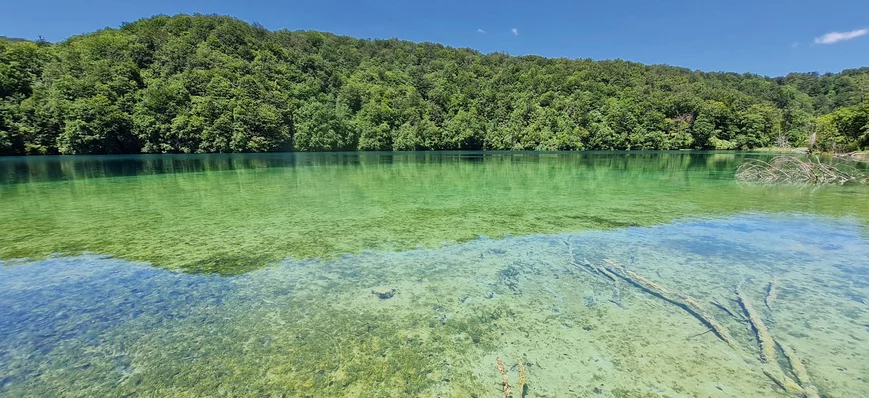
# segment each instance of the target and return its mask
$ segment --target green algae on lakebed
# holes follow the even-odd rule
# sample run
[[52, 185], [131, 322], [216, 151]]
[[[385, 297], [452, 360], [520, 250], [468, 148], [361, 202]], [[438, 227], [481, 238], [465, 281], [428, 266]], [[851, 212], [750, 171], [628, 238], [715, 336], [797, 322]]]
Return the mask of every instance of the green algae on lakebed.
[[[709, 305], [713, 315], [730, 330], [739, 350], [725, 344], [689, 313], [635, 287], [615, 284], [573, 266], [565, 239], [573, 243], [573, 255], [600, 264], [607, 257], [668, 288], [683, 292], [703, 303], [733, 299], [733, 287], [746, 276], [752, 279], [743, 289], [756, 304], [776, 338], [799, 352], [822, 396], [868, 396], [869, 352], [869, 245], [861, 224], [852, 218], [745, 214], [720, 219], [686, 221], [651, 227], [476, 240], [439, 248], [344, 255], [331, 260], [283, 260], [274, 266], [231, 277], [173, 272], [147, 265], [93, 255], [55, 258], [0, 268], [0, 396], [96, 396], [487, 397], [502, 394], [495, 358], [504, 358], [511, 381], [516, 383], [515, 357], [526, 363], [528, 376], [527, 398], [573, 396], [669, 397], [680, 396], [725, 397], [749, 396], [788, 397], [763, 374], [755, 337], [749, 325]], [[777, 277], [780, 289], [777, 301], [763, 305], [765, 283]], [[371, 293], [375, 285], [395, 289], [395, 295], [385, 300]]]
[[[394, 153], [66, 157], [0, 159], [0, 376], [0, 396], [100, 396], [483, 397], [504, 395], [495, 359], [502, 358], [515, 389], [518, 360], [527, 368], [526, 398], [572, 396], [584, 397], [751, 396], [788, 397], [763, 372], [755, 335], [748, 324], [711, 305], [712, 300], [732, 306], [734, 286], [749, 276], [743, 291], [761, 313], [775, 339], [798, 352], [822, 396], [869, 396], [869, 281], [869, 188], [856, 186], [804, 187], [739, 184], [732, 173], [745, 158], [769, 154], [672, 152], [608, 153]], [[577, 267], [574, 261], [602, 262], [608, 258], [661, 285], [696, 299], [733, 335], [734, 347], [727, 345], [684, 310], [631, 285], [613, 282]], [[766, 283], [777, 280], [777, 300], [764, 302]], [[389, 289], [391, 296], [372, 293], [377, 288]]]
[[286, 258], [328, 258], [370, 250], [403, 250], [418, 247], [437, 247], [450, 242], [466, 242], [481, 236], [497, 237], [652, 225], [695, 216], [719, 216], [748, 211], [867, 216], [869, 208], [865, 187], [826, 187], [815, 191], [786, 186], [766, 187], [739, 184], [732, 178], [736, 166], [747, 157], [767, 154], [675, 152], [589, 153], [456, 153], [369, 153], [83, 157], [0, 159], [0, 259], [41, 258], [53, 254], [99, 253], [183, 271], [235, 275], [258, 269]]

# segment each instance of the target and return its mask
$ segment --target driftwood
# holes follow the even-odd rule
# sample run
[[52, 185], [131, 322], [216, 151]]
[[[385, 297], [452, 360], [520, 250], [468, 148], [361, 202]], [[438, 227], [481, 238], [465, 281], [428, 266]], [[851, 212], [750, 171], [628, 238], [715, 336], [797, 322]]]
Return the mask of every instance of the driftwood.
[[618, 275], [630, 282], [640, 287], [657, 293], [662, 296], [669, 295], [669, 291], [645, 278], [616, 264], [612, 260], [604, 259], [603, 261], [611, 267], [605, 266], [602, 267], [614, 275]]
[[735, 342], [727, 329], [721, 324], [704, 308], [692, 298], [686, 295], [679, 293], [674, 293], [674, 295], [682, 300], [683, 305], [686, 305], [692, 313], [699, 317], [705, 323], [724, 341], [734, 349], [738, 349]]
[[604, 267], [598, 267], [594, 265], [586, 260], [585, 260], [587, 264], [595, 269], [600, 273], [617, 284], [619, 279], [616, 275]]
[[765, 366], [762, 370], [765, 375], [771, 379], [774, 383], [787, 392], [802, 397], [806, 397], [805, 390], [791, 378], [784, 374], [778, 366]]
[[779, 346], [782, 350], [785, 355], [798, 382], [802, 385], [811, 384], [806, 370], [801, 360], [797, 355], [795, 351], [790, 347], [784, 347], [779, 342]]
[[837, 153], [833, 156], [839, 158], [844, 158], [853, 160], [858, 161], [869, 161], [869, 153], [865, 152], [851, 152], [847, 153]]
[[[746, 315], [738, 314], [727, 306], [717, 301], [712, 301], [713, 304], [738, 321], [749, 323], [756, 336], [760, 349], [761, 369], [766, 376], [786, 392], [802, 398], [819, 398], [820, 394], [815, 386], [811, 384], [808, 373], [802, 361], [794, 350], [775, 340], [763, 320], [741, 288], [749, 279], [745, 278], [735, 287], [736, 301]], [[583, 268], [576, 264], [571, 243], [566, 238], [565, 242], [571, 254], [571, 264], [592, 274], [616, 281], [622, 279], [644, 291], [680, 307], [702, 322], [709, 330], [689, 337], [689, 339], [701, 336], [711, 331], [742, 356], [742, 351], [730, 334], [726, 327], [719, 323], [711, 313], [690, 296], [677, 291], [672, 291], [606, 258], [601, 266], [596, 266], [585, 260]], [[764, 302], [769, 310], [777, 295], [777, 278], [767, 284]], [[789, 363], [791, 372], [796, 377], [796, 381], [785, 373], [777, 359], [776, 348], [780, 349]], [[505, 390], [509, 395], [509, 388], [505, 372], [504, 377]], [[520, 376], [520, 389], [524, 387], [524, 383]], [[502, 365], [499, 358], [499, 370]]]
[[869, 184], [869, 173], [857, 167], [857, 162], [849, 161], [823, 162], [816, 155], [813, 159], [803, 160], [794, 156], [778, 156], [768, 161], [757, 159], [750, 159], [741, 164], [737, 169], [736, 178], [742, 181], [764, 183], [828, 184], [844, 184], [848, 183]]
[[[760, 315], [741, 288], [749, 279], [745, 278], [735, 288], [738, 303], [746, 316], [739, 315], [723, 304], [713, 300], [712, 303], [737, 320], [749, 323], [755, 333], [760, 349], [761, 368], [764, 374], [787, 393], [804, 398], [820, 398], [819, 391], [812, 385], [803, 362], [792, 348], [783, 346], [775, 340]], [[742, 351], [725, 327], [716, 320], [714, 316], [690, 296], [677, 291], [672, 291], [638, 274], [623, 267], [608, 259], [604, 259], [604, 264], [598, 267], [586, 262], [588, 268], [594, 270], [594, 274], [602, 275], [610, 279], [616, 276], [649, 293], [684, 309], [708, 327], [708, 331], [689, 337], [689, 339], [700, 336], [711, 331], [718, 337], [741, 355]], [[769, 310], [777, 295], [777, 279], [773, 279], [767, 286], [764, 302]], [[782, 351], [789, 364], [796, 381], [785, 373], [777, 359], [777, 347]]]

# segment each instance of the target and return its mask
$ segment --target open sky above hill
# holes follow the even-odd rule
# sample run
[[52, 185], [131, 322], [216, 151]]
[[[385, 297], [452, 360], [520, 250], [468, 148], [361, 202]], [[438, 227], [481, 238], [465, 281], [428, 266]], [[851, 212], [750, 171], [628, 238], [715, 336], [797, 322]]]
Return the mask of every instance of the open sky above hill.
[[669, 0], [657, 2], [631, 0], [606, 2], [571, 1], [539, 2], [504, 0], [420, 2], [348, 0], [296, 1], [254, 0], [239, 2], [216, 0], [125, 2], [98, 0], [92, 2], [44, 0], [37, 2], [12, 2], [4, 6], [0, 18], [0, 35], [35, 39], [41, 35], [50, 41], [60, 41], [72, 35], [89, 32], [157, 14], [196, 13], [224, 14], [259, 23], [270, 29], [311, 29], [364, 38], [396, 38], [415, 41], [430, 41], [458, 47], [470, 47], [485, 53], [499, 51], [517, 55], [535, 54], [550, 57], [609, 59], [617, 58], [646, 63], [660, 63], [710, 71], [749, 72], [773, 76], [796, 72], [833, 72], [866, 65], [869, 51], [869, 3], [862, 0], [846, 0], [823, 4], [801, 0], [702, 2]]

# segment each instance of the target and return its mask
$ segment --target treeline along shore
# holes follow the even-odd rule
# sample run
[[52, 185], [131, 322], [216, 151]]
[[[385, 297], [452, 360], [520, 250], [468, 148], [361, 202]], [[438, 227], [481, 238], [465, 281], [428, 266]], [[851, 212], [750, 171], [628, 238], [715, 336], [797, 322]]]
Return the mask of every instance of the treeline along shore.
[[535, 56], [516, 56], [398, 40], [366, 40], [313, 31], [274, 31], [230, 17], [205, 15], [157, 16], [52, 43], [0, 38], [0, 155], [393, 150], [443, 150], [742, 149], [814, 145], [823, 150], [848, 151], [869, 147], [869, 67], [836, 73], [796, 73], [774, 78], [748, 74], [694, 71], [665, 65], [647, 65], [619, 60], [551, 59]]

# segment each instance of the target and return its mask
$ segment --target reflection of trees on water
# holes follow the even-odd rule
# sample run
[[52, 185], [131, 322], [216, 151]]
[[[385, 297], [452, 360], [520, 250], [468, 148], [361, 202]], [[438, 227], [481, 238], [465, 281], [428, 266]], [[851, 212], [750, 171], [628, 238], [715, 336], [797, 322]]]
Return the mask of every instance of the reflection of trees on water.
[[368, 167], [396, 164], [425, 164], [474, 163], [499, 164], [528, 163], [545, 164], [555, 167], [585, 170], [600, 168], [644, 172], [651, 170], [689, 170], [708, 169], [715, 172], [731, 172], [747, 157], [772, 157], [764, 154], [700, 152], [671, 152], [637, 151], [633, 152], [584, 152], [580, 153], [546, 152], [382, 152], [356, 153], [289, 153], [267, 154], [152, 155], [96, 156], [17, 158], [8, 158], [0, 161], [0, 183], [17, 183], [173, 173], [198, 172], [214, 172], [243, 169], [252, 169], [276, 167], [317, 167], [341, 165], [352, 165]]

